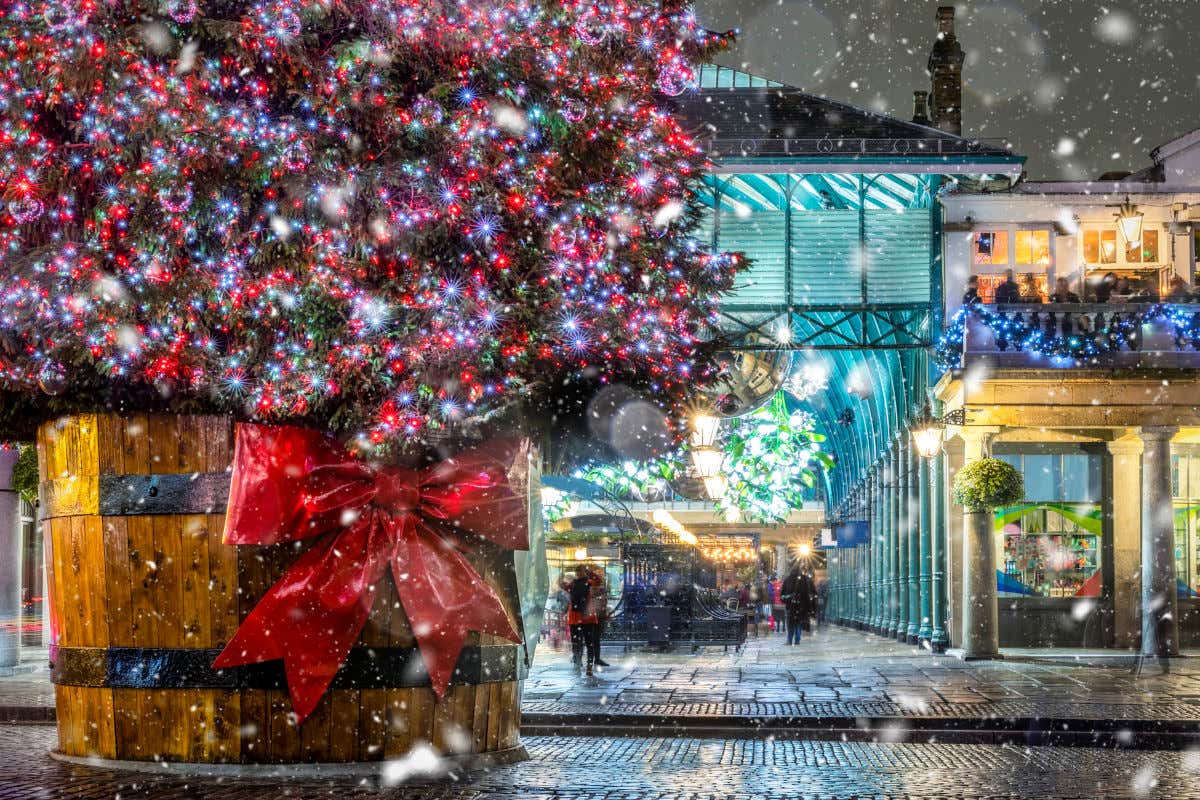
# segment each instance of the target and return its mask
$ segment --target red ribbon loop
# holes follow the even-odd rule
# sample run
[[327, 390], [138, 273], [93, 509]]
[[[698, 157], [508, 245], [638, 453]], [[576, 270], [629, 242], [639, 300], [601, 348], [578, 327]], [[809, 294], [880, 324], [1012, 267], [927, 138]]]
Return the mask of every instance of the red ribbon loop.
[[218, 669], [283, 658], [293, 707], [301, 722], [313, 711], [365, 625], [381, 581], [389, 566], [436, 695], [443, 697], [469, 631], [488, 633], [520, 643], [521, 637], [496, 593], [455, 546], [456, 535], [442, 535], [440, 529], [476, 536], [508, 549], [528, 549], [527, 441], [499, 439], [420, 471], [371, 464], [355, 458], [334, 440], [316, 431], [291, 427], [239, 424], [224, 539], [227, 544], [276, 544], [322, 535], [264, 595], [214, 662]]

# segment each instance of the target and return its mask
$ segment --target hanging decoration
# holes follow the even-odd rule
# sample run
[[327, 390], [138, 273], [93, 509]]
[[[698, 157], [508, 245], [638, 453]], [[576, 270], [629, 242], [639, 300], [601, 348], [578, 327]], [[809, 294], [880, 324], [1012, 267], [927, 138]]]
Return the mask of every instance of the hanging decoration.
[[263, 422], [301, 422], [334, 431], [359, 450], [382, 454], [508, 413], [553, 405], [556, 393], [618, 380], [676, 412], [712, 370], [701, 346], [717, 323], [718, 297], [733, 286], [739, 258], [712, 252], [694, 233], [697, 215], [683, 213], [708, 165], [701, 143], [684, 129], [664, 95], [681, 92], [729, 37], [704, 31], [685, 1], [385, 0], [309, 3], [298, 0], [157, 0], [151, 3], [32, 0], [0, 8], [0, 337], [1, 418], [111, 408], [228, 413]]
[[815, 486], [820, 471], [834, 467], [834, 461], [819, 448], [825, 437], [816, 431], [813, 415], [801, 410], [789, 411], [784, 393], [780, 392], [764, 407], [746, 416], [729, 420], [724, 447], [727, 454], [723, 469], [727, 482], [726, 492], [716, 500], [718, 510], [724, 513], [736, 512], [747, 521], [769, 524], [780, 523], [786, 520], [791, 511], [803, 508], [805, 498]]
[[[826, 437], [816, 431], [814, 416], [802, 410], [789, 410], [784, 392], [778, 392], [766, 406], [746, 416], [725, 420], [715, 448], [720, 460], [714, 471], [724, 479], [725, 490], [715, 501], [716, 510], [727, 517], [768, 524], [782, 523], [792, 511], [803, 508], [805, 497], [810, 496], [820, 471], [833, 468], [835, 462], [819, 447]], [[577, 471], [575, 477], [591, 482], [613, 496], [643, 501], [661, 499], [669, 481], [686, 471], [690, 453], [688, 447], [649, 462], [630, 461], [595, 464]]]

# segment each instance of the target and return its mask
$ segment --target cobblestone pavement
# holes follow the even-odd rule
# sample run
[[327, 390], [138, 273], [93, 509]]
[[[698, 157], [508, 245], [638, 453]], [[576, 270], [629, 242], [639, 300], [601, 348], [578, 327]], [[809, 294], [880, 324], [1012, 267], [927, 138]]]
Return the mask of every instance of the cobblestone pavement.
[[524, 690], [523, 710], [534, 715], [603, 711], [608, 714], [699, 716], [726, 715], [828, 717], [1066, 717], [1078, 719], [1200, 721], [1200, 658], [1173, 659], [1170, 674], [1160, 674], [1157, 664], [1148, 663], [1138, 676], [1131, 672], [1128, 659], [1062, 651], [1010, 651], [999, 661], [965, 662], [859, 632], [828, 628], [790, 648], [779, 635], [751, 638], [741, 653], [712, 647], [694, 655], [686, 650], [666, 653], [622, 652], [614, 647], [603, 655], [613, 664], [590, 684], [574, 674], [568, 651], [540, 646]]
[[1119, 751], [1081, 748], [1014, 747], [970, 744], [868, 744], [856, 742], [639, 738], [621, 739], [526, 737], [532, 760], [447, 782], [386, 788], [377, 779], [330, 782], [238, 782], [227, 779], [187, 779], [172, 775], [125, 774], [58, 763], [45, 754], [55, 744], [52, 726], [0, 726], [0, 800], [55, 799], [200, 798], [204, 800], [261, 800], [268, 798], [388, 797], [403, 800], [472, 800], [479, 798], [594, 800], [740, 800], [785, 798], [1131, 798], [1200, 798], [1200, 752]]

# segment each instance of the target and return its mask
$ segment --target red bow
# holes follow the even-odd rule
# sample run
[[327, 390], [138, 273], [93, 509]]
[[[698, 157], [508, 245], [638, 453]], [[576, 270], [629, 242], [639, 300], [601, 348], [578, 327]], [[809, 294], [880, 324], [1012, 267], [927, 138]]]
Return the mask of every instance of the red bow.
[[420, 471], [371, 464], [354, 457], [335, 441], [317, 431], [291, 427], [239, 424], [224, 539], [227, 544], [273, 545], [328, 534], [304, 553], [261, 599], [213, 664], [217, 669], [283, 658], [293, 708], [301, 722], [311, 713], [342, 664], [366, 622], [388, 564], [436, 695], [444, 695], [469, 630], [494, 634], [518, 643], [522, 640], [495, 592], [457, 549], [457, 533], [475, 534], [508, 549], [528, 549], [528, 506], [524, 491], [527, 443], [521, 440], [498, 440]]

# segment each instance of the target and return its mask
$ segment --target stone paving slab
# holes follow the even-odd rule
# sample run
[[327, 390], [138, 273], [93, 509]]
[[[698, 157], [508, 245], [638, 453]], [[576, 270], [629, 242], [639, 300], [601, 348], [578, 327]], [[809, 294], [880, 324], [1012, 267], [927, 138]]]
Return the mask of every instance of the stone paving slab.
[[479, 798], [545, 800], [779, 800], [783, 798], [962, 798], [966, 799], [1034, 797], [1055, 800], [1070, 798], [1196, 798], [1200, 784], [1200, 753], [976, 745], [672, 738], [583, 739], [564, 737], [526, 737], [532, 760], [468, 776], [456, 783], [381, 788], [376, 780], [353, 780], [312, 783], [188, 779], [172, 775], [126, 774], [63, 764], [44, 755], [55, 743], [51, 726], [0, 726], [0, 800], [46, 799], [105, 800], [139, 798], [198, 798], [202, 800], [254, 800], [284, 796], [301, 800], [335, 797], [368, 797], [401, 800], [475, 800]]
[[779, 635], [750, 639], [742, 652], [712, 648], [695, 654], [685, 651], [664, 653], [612, 652], [604, 655], [612, 663], [587, 686], [574, 673], [567, 652], [540, 648], [525, 687], [523, 710], [527, 716], [590, 714], [625, 715], [632, 725], [638, 717], [827, 717], [989, 719], [1000, 718], [1200, 722], [1200, 658], [1172, 659], [1170, 674], [1159, 674], [1157, 662], [1144, 665], [1139, 675], [1113, 656], [1075, 651], [1058, 656], [1050, 650], [988, 662], [966, 662], [867, 634], [828, 628], [790, 648]]

